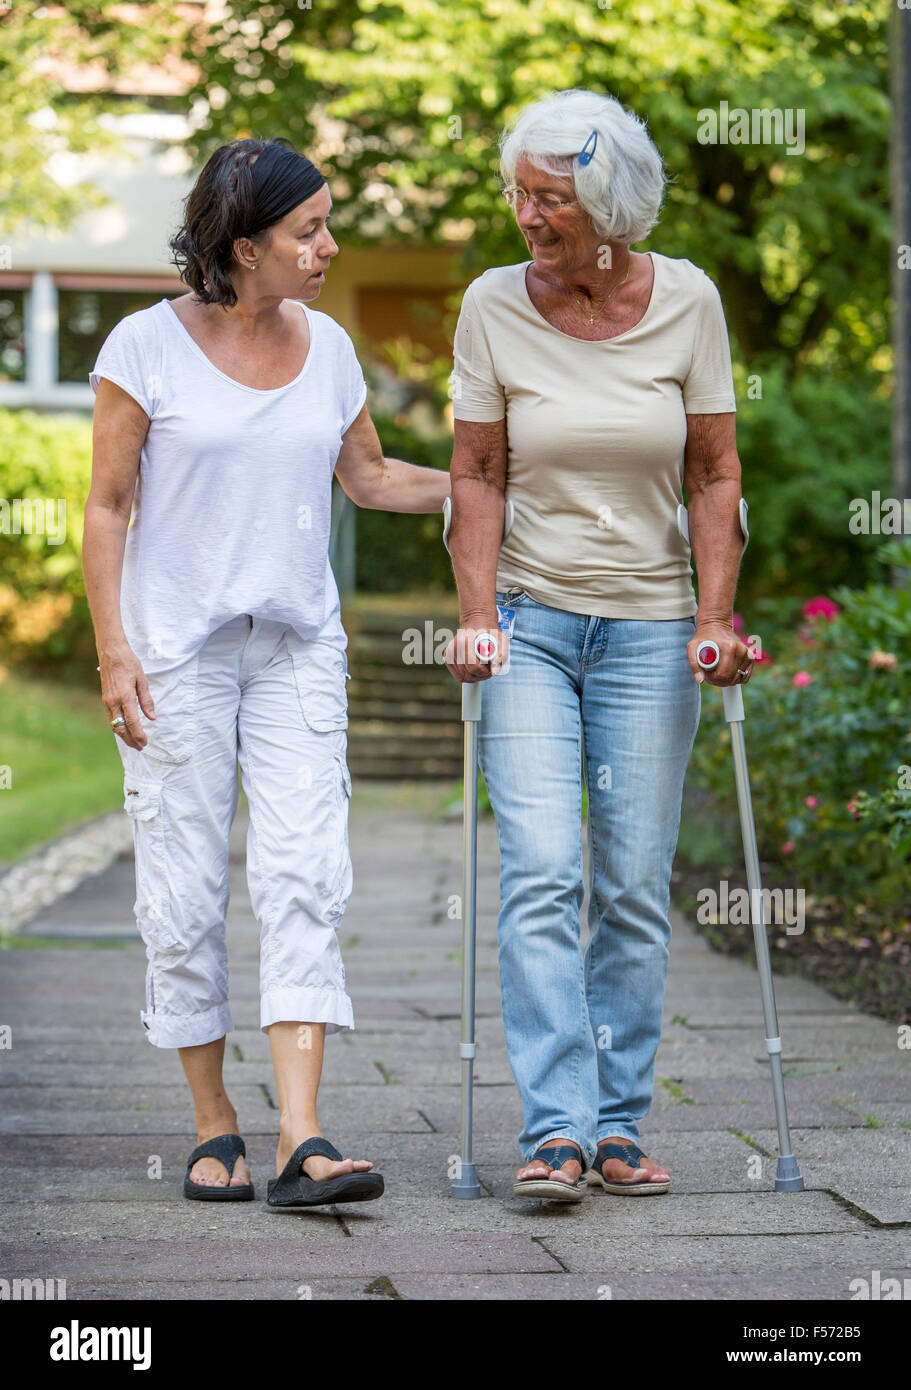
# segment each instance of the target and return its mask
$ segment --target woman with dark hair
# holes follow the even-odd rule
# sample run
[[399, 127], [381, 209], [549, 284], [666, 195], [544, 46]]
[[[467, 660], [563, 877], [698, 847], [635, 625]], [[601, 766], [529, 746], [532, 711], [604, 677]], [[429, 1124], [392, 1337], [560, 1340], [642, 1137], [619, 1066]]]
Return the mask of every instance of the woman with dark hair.
[[333, 319], [311, 308], [338, 247], [328, 228], [331, 199], [324, 175], [285, 141], [238, 140], [215, 151], [187, 199], [184, 224], [170, 244], [189, 294], [124, 317], [105, 341], [90, 379], [96, 393], [93, 478], [85, 514], [84, 567], [98, 650], [104, 703], [124, 763], [125, 810], [132, 817], [136, 860], [136, 917], [147, 951], [146, 1009], [140, 1015], [150, 1044], [178, 1049], [194, 1099], [198, 1146], [190, 1156], [183, 1191], [190, 1198], [244, 1200], [254, 1196], [236, 1116], [221, 1079], [225, 1036], [231, 1029], [225, 936], [230, 828], [236, 811], [238, 759], [250, 810], [246, 874], [261, 934], [261, 1028], [268, 1033], [281, 1115], [276, 1180], [269, 1183], [269, 1205], [280, 1207], [377, 1198], [384, 1184], [367, 1160], [345, 1158], [321, 1136], [315, 1107], [326, 1034], [354, 1028], [337, 933], [353, 884], [348, 842], [346, 640], [328, 553], [332, 472], [357, 506], [403, 512], [438, 512], [449, 491], [448, 474], [385, 457], [365, 403], [366, 386], [350, 337]]

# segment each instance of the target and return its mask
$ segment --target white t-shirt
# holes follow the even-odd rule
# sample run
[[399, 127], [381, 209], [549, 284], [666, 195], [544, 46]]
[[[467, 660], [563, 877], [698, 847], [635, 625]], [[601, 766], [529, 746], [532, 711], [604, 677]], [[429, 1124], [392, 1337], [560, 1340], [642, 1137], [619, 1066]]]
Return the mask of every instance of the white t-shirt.
[[529, 296], [525, 277], [529, 262], [487, 270], [466, 289], [455, 336], [453, 410], [457, 419], [480, 422], [506, 421], [508, 448], [506, 496], [515, 503], [515, 521], [499, 552], [496, 589], [521, 588], [541, 604], [583, 614], [619, 619], [674, 620], [696, 614], [688, 548], [676, 530], [676, 509], [682, 498], [682, 472], [688, 415], [736, 411], [729, 342], [719, 291], [706, 274], [689, 261], [651, 253], [655, 276], [649, 303], [639, 323], [611, 340], [583, 341], [560, 331], [541, 315]]
[[300, 375], [284, 387], [256, 390], [221, 373], [196, 343], [166, 299], [124, 318], [105, 340], [89, 379], [95, 392], [103, 376], [129, 393], [149, 416], [125, 550], [120, 608], [126, 636], [147, 673], [167, 671], [191, 657], [217, 628], [242, 613], [292, 626], [304, 640], [321, 640], [341, 650], [347, 646], [336, 583], [328, 559], [332, 479], [343, 436], [366, 402], [366, 384], [349, 334], [329, 316], [300, 303], [310, 328], [310, 347]]

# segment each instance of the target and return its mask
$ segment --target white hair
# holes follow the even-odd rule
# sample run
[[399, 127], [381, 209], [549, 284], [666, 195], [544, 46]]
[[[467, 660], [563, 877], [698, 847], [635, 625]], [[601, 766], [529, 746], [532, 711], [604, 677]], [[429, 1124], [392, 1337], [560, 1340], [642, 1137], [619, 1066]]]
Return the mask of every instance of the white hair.
[[[500, 172], [505, 185], [514, 184], [519, 160], [525, 156], [536, 166], [559, 177], [572, 177], [575, 197], [590, 218], [597, 233], [607, 239], [628, 245], [644, 239], [657, 221], [666, 182], [662, 158], [648, 134], [645, 122], [610, 96], [577, 88], [553, 92], [524, 108], [505, 129], [500, 140]], [[587, 165], [580, 164], [577, 158], [596, 133], [595, 153]]]

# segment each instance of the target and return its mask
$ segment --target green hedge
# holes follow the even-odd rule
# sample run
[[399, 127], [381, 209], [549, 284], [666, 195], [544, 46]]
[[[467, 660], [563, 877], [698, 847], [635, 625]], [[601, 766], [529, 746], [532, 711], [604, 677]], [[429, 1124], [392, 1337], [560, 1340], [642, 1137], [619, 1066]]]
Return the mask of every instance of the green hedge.
[[[356, 515], [356, 585], [359, 590], [386, 593], [423, 589], [455, 590], [449, 556], [442, 542], [442, 513], [424, 514], [389, 513], [360, 509]], [[386, 456], [399, 458], [414, 464], [448, 471], [451, 461], [452, 445], [449, 436], [428, 441], [411, 428], [397, 424], [393, 418], [374, 416], [374, 421]]]
[[12, 664], [24, 663], [37, 670], [58, 671], [65, 666], [71, 674], [94, 678], [96, 661], [89, 611], [85, 600], [80, 558], [84, 507], [91, 479], [91, 423], [83, 418], [0, 409], [0, 497], [8, 503], [65, 499], [65, 536], [61, 544], [50, 544], [47, 533], [17, 534], [0, 528], [0, 661]]
[[744, 560], [739, 589], [741, 603], [769, 601], [760, 611], [769, 626], [783, 597], [830, 592], [838, 585], [861, 586], [876, 575], [878, 538], [852, 535], [848, 529], [850, 500], [878, 490], [890, 494], [890, 403], [877, 376], [841, 378], [818, 368], [808, 369], [792, 378], [781, 361], [759, 372], [762, 399], [750, 399], [748, 381], [738, 381], [737, 439], [743, 474], [742, 490], [750, 505], [751, 541]]

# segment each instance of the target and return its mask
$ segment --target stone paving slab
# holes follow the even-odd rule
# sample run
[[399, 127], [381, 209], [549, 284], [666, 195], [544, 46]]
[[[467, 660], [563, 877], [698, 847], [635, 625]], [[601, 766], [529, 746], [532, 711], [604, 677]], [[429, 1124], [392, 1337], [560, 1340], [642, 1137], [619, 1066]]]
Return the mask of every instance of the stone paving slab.
[[[898, 1077], [892, 1072], [844, 1070], [839, 1071], [803, 1073], [784, 1077], [789, 1113], [793, 1113], [793, 1124], [800, 1125], [800, 1111], [803, 1105], [838, 1103], [871, 1108], [881, 1099], [888, 1104], [895, 1095], [897, 1080], [901, 1091], [908, 1078]], [[768, 1076], [759, 1075], [738, 1078], [728, 1077], [690, 1078], [687, 1083], [687, 1094], [698, 1104], [729, 1104], [760, 1103], [769, 1094]]]
[[865, 1172], [858, 1178], [837, 1177], [832, 1179], [829, 1185], [838, 1195], [878, 1223], [884, 1226], [911, 1225], [911, 1191], [905, 1186], [898, 1186], [870, 1181], [870, 1176]]
[[[694, 1276], [727, 1275], [734, 1286], [745, 1274], [845, 1270], [845, 1286], [853, 1277], [869, 1277], [873, 1268], [889, 1274], [911, 1266], [911, 1230], [872, 1230], [859, 1234], [848, 1231], [816, 1234], [798, 1233], [783, 1235], [690, 1235], [658, 1240], [653, 1236], [624, 1234], [616, 1239], [593, 1226], [576, 1223], [571, 1228], [558, 1228], [538, 1242], [571, 1273], [594, 1272], [602, 1276], [612, 1263], [623, 1271], [634, 1270], [638, 1276], [681, 1272]], [[796, 1194], [774, 1194], [784, 1200]]]
[[[74, 1091], [57, 1088], [5, 1087], [2, 1093], [3, 1106], [0, 1115], [0, 1133], [65, 1134], [75, 1135], [96, 1133], [117, 1134], [187, 1131], [193, 1120], [192, 1102], [184, 1087], [138, 1084], [131, 1087], [123, 1086]], [[234, 1085], [233, 1097], [239, 1113], [263, 1123], [274, 1106], [267, 1101], [259, 1085]]]
[[[385, 1302], [401, 1297], [386, 1275], [339, 1278], [308, 1276], [305, 1282], [291, 1277], [281, 1280], [239, 1277], [235, 1279], [212, 1279], [208, 1272], [186, 1282], [140, 1280], [127, 1282], [103, 1281], [90, 1277], [67, 1280], [67, 1300], [90, 1301], [123, 1300], [149, 1302], [189, 1301], [194, 1302], [225, 1301], [322, 1301], [331, 1300]], [[525, 1278], [546, 1280], [547, 1276], [517, 1276], [520, 1280]], [[493, 1282], [505, 1276], [499, 1275], [485, 1276]]]
[[[251, 1278], [287, 1277], [301, 1282], [309, 1277], [391, 1276], [400, 1273], [437, 1275], [459, 1273], [561, 1273], [561, 1265], [535, 1241], [522, 1235], [436, 1235], [421, 1239], [386, 1236], [368, 1240], [347, 1237], [338, 1221], [326, 1217], [337, 1229], [331, 1238], [314, 1238], [311, 1212], [303, 1217], [290, 1213], [274, 1216], [274, 1223], [289, 1228], [268, 1238], [172, 1239], [131, 1239], [34, 1241], [27, 1247], [0, 1244], [0, 1265], [7, 1277], [63, 1277], [69, 1281], [87, 1277], [102, 1280], [134, 1280], [140, 1271], [144, 1279], [187, 1280], [202, 1274], [210, 1278], [213, 1266], [243, 1271]], [[231, 1209], [227, 1203], [220, 1214]]]
[[[722, 1105], [675, 1104], [660, 1110], [660, 1127], [672, 1130], [733, 1130], [753, 1134], [757, 1128], [767, 1128], [775, 1119], [773, 1102], [770, 1094], [766, 1102], [754, 1104], [732, 1102]], [[844, 1107], [806, 1102], [794, 1110], [794, 1122], [810, 1127], [827, 1127], [835, 1125], [843, 1127], [863, 1126], [864, 1120], [862, 1116]], [[656, 1106], [652, 1108], [652, 1118], [657, 1120]]]
[[[132, 1056], [113, 1060], [109, 1049], [104, 1059], [66, 1056], [56, 1061], [40, 1061], [30, 1053], [17, 1061], [15, 1079], [0, 1066], [0, 1107], [9, 1091], [24, 1087], [37, 1096], [41, 1090], [79, 1090], [87, 1098], [97, 1091], [99, 1096], [112, 1095], [112, 1089], [122, 1085], [128, 1068], [130, 1080], [143, 1090], [185, 1085], [184, 1074], [176, 1054], [146, 1045], [143, 1050]], [[224, 1076], [230, 1091], [246, 1086], [259, 1087], [262, 1072], [262, 1062], [239, 1063], [228, 1049], [225, 1059]], [[373, 1079], [367, 1069], [363, 1079], [368, 1085]], [[383, 1084], [381, 1076], [377, 1075], [378, 1084]]]
[[[754, 977], [754, 987], [734, 995], [724, 988], [715, 994], [705, 993], [693, 986], [692, 991], [668, 990], [668, 1008], [686, 1017], [690, 1027], [699, 1030], [725, 1029], [748, 1033], [763, 1039], [763, 1023], [759, 998], [758, 979]], [[827, 1016], [839, 1029], [845, 1026], [838, 1001], [833, 999], [833, 1008], [823, 1011], [817, 999], [807, 1000], [792, 996], [788, 1003], [780, 997], [779, 984], [782, 977], [775, 976], [775, 985], [782, 1039], [790, 1037], [792, 1025], [789, 1021], [806, 1024]]]
[[[656, 1069], [658, 1075], [678, 1075], [710, 1080], [719, 1077], [741, 1076], [767, 1083], [770, 1063], [764, 1049], [746, 1041], [718, 1043], [708, 1035], [698, 1033], [683, 1039], [674, 1038], [663, 1041], [657, 1054]], [[809, 1075], [837, 1075], [851, 1072], [866, 1075], [874, 1072], [880, 1076], [891, 1078], [893, 1094], [897, 1085], [911, 1089], [911, 1067], [896, 1054], [894, 1047], [886, 1050], [879, 1044], [859, 1049], [843, 1047], [831, 1056], [813, 1056], [810, 1049], [787, 1048], [783, 1052], [783, 1066], [786, 1082]]]
[[859, 1107], [863, 1109], [865, 1113], [870, 1115], [876, 1124], [900, 1126], [906, 1129], [911, 1129], [911, 1100], [906, 1099], [899, 1103], [888, 1103], [881, 1100], [867, 1103], [864, 1099], [858, 1102]]
[[[908, 1165], [911, 1161], [911, 1130], [903, 1129], [872, 1128], [841, 1130], [803, 1129], [794, 1125], [791, 1135], [795, 1153], [798, 1157], [822, 1167], [829, 1165], [851, 1171], [861, 1170], [865, 1172], [879, 1162], [890, 1164], [894, 1182], [902, 1175], [907, 1176]], [[777, 1144], [777, 1133], [771, 1129], [758, 1129], [752, 1135], [758, 1145], [772, 1153]]]
[[[619, 1258], [605, 1264], [600, 1273], [564, 1274], [560, 1277], [517, 1275], [485, 1276], [448, 1276], [425, 1281], [406, 1275], [396, 1275], [393, 1287], [400, 1298], [410, 1300], [532, 1301], [536, 1302], [561, 1300], [584, 1301], [727, 1301], [756, 1300], [795, 1301], [813, 1299], [850, 1301], [853, 1295], [847, 1290], [855, 1272], [817, 1269], [794, 1272], [765, 1271], [755, 1275], [743, 1270], [736, 1275], [693, 1275], [685, 1271], [669, 1274], [628, 1269]], [[800, 1321], [799, 1309], [790, 1322]], [[901, 1277], [900, 1271], [893, 1271], [891, 1277]]]
[[[612, 1238], [628, 1238], [633, 1241], [683, 1236], [694, 1236], [823, 1234], [855, 1231], [857, 1219], [827, 1193], [819, 1191], [783, 1194], [774, 1191], [672, 1195], [633, 1198], [613, 1195], [592, 1188], [578, 1208], [587, 1232], [596, 1226]], [[493, 1190], [509, 1208], [525, 1209], [529, 1202], [511, 1196], [511, 1182], [507, 1190]]]

